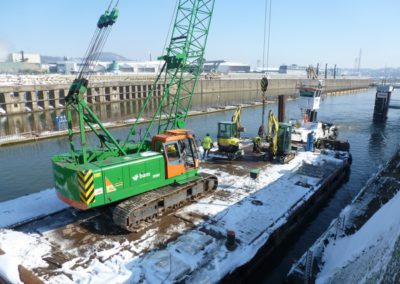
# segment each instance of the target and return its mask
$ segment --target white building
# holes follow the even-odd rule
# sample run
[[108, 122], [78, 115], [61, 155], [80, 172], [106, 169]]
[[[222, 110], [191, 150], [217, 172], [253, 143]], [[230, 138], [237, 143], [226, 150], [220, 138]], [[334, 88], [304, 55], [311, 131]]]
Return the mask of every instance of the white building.
[[41, 59], [40, 54], [37, 54], [20, 52], [18, 53], [11, 53], [9, 59], [10, 62], [14, 62], [15, 63], [19, 62], [30, 63], [39, 64], [41, 63]]
[[209, 72], [215, 72], [227, 74], [230, 73], [249, 73], [250, 71], [250, 65], [236, 62], [229, 62], [222, 60], [218, 60], [214, 61], [206, 61], [204, 64], [203, 68], [204, 72], [208, 73]]
[[279, 68], [278, 73], [283, 74], [293, 75], [302, 76], [307, 75], [307, 68], [309, 67], [304, 66], [300, 66], [296, 64], [291, 64], [293, 65], [281, 65]]
[[162, 61], [141, 61], [143, 62], [135, 61], [118, 61], [119, 71], [119, 72], [123, 73], [124, 72], [138, 74], [155, 74], [159, 73], [163, 63]]
[[76, 62], [70, 61], [60, 61], [62, 62], [57, 62], [56, 69], [57, 69], [57, 73], [65, 74], [70, 75], [68, 74], [73, 74], [77, 72], [78, 72], [78, 65]]

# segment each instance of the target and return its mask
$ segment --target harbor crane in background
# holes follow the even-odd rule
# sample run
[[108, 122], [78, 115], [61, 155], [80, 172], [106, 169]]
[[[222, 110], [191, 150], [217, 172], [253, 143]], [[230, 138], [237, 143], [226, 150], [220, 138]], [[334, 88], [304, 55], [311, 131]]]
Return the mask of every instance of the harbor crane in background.
[[307, 75], [307, 79], [311, 79], [314, 80], [318, 78], [318, 76], [317, 72], [314, 67], [313, 65], [309, 65], [306, 69]]
[[[159, 58], [163, 64], [132, 127], [124, 140], [120, 141], [110, 133], [86, 103], [85, 96], [94, 64], [97, 60], [113, 25], [118, 17], [117, 3], [108, 9], [100, 18], [77, 77], [72, 84], [66, 97], [66, 107], [70, 148], [69, 153], [57, 155], [52, 158], [56, 191], [60, 199], [72, 206], [83, 210], [107, 205], [111, 205], [114, 223], [129, 231], [136, 231], [163, 212], [177, 207], [190, 200], [216, 189], [218, 182], [216, 176], [198, 173], [199, 165], [198, 149], [192, 131], [185, 129], [185, 121], [191, 106], [194, 90], [204, 62], [204, 54], [214, 7], [215, 0], [178, 0], [170, 42], [163, 55]], [[139, 130], [139, 125], [148, 109], [151, 100], [158, 98], [157, 109], [145, 127]], [[88, 146], [86, 132], [89, 128], [99, 140], [101, 146]], [[73, 122], [79, 124], [80, 148], [75, 145]], [[131, 140], [143, 133], [136, 142]], [[73, 113], [77, 114], [78, 120], [74, 121]], [[150, 135], [154, 130], [155, 136]]]

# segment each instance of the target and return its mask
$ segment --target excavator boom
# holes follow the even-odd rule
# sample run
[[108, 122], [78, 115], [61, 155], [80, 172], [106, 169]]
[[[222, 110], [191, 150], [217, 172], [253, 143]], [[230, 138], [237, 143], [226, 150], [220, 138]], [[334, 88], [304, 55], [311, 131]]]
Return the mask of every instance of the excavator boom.
[[275, 116], [271, 110], [270, 110], [268, 115], [267, 134], [267, 140], [270, 144], [271, 151], [274, 156], [277, 154], [278, 146], [278, 136], [279, 124], [278, 120]]

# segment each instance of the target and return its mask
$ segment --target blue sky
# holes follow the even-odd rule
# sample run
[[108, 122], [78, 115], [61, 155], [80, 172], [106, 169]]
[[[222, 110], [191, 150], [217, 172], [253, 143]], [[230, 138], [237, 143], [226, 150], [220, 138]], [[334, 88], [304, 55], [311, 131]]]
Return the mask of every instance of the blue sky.
[[[272, 9], [270, 51], [270, 66], [295, 63], [303, 65], [320, 63], [332, 65], [336, 63], [340, 67], [352, 67], [361, 47], [362, 49], [362, 67], [400, 67], [400, 38], [398, 30], [400, 26], [400, 0], [394, 0], [272, 0]], [[0, 0], [0, 8], [2, 15], [0, 19], [0, 57], [8, 52], [21, 50], [49, 55], [74, 56], [82, 56], [86, 49], [98, 19], [108, 5], [108, 0]], [[215, 12], [212, 22], [206, 54], [206, 59], [223, 59], [251, 64], [255, 67], [257, 60], [262, 60], [264, 14], [265, 0], [216, 0]], [[150, 52], [154, 58], [161, 54], [176, 0], [120, 0], [120, 17], [114, 28], [104, 49], [132, 59], [143, 60], [148, 59]]]

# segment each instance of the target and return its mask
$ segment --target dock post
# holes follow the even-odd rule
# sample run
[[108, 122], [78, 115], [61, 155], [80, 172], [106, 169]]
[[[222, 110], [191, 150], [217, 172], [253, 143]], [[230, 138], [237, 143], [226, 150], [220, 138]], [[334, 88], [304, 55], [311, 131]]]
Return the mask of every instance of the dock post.
[[377, 85], [377, 90], [375, 100], [373, 119], [374, 122], [385, 122], [387, 119], [388, 109], [390, 104], [391, 94], [394, 88], [390, 85], [379, 85], [378, 87]]
[[43, 99], [43, 106], [44, 110], [48, 110], [50, 105], [49, 98], [49, 92], [48, 90], [44, 90], [42, 91]]
[[60, 89], [56, 88], [58, 89], [54, 89], [54, 105], [55, 109], [59, 108], [60, 106]]
[[32, 109], [33, 112], [39, 110], [38, 103], [38, 95], [36, 90], [31, 90], [30, 93]]
[[106, 100], [106, 95], [105, 88], [104, 86], [100, 86], [99, 89], [99, 101], [100, 103], [104, 103]]
[[19, 110], [22, 114], [22, 112], [25, 112], [26, 106], [26, 91], [23, 91], [18, 93], [19, 106]]
[[281, 122], [285, 122], [286, 104], [286, 95], [279, 95], [278, 98], [278, 121]]

